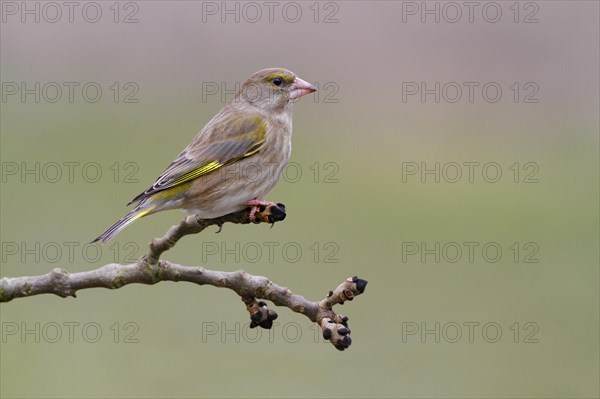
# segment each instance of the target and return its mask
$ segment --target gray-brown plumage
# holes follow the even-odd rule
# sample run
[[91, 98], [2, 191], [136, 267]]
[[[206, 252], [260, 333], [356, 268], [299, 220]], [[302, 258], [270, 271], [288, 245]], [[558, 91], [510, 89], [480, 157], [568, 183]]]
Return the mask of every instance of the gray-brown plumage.
[[262, 203], [267, 193], [271, 191], [281, 176], [291, 154], [292, 113], [295, 100], [316, 90], [312, 85], [297, 77], [293, 72], [278, 67], [259, 71], [246, 80], [236, 95], [198, 134], [169, 166], [150, 188], [134, 198], [130, 203], [139, 202], [133, 210], [93, 241], [106, 242], [138, 218], [167, 209], [180, 209], [205, 219], [216, 218], [252, 206], [253, 210]]

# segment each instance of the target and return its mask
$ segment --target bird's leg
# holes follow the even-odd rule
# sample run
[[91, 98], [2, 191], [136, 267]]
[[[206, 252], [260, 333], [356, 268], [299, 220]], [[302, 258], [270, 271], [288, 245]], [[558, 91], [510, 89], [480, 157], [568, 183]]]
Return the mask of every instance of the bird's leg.
[[249, 216], [250, 222], [254, 222], [256, 218], [255, 216], [256, 212], [260, 210], [261, 212], [268, 207], [275, 205], [277, 205], [273, 202], [261, 200], [257, 198], [253, 198], [252, 200], [246, 202], [246, 205], [249, 205], [251, 208]]

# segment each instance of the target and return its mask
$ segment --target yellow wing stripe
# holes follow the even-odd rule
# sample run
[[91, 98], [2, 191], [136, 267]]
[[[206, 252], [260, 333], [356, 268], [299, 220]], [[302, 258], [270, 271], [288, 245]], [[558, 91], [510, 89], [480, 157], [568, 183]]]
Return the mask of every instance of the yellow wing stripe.
[[177, 160], [160, 176], [153, 186], [133, 199], [128, 205], [136, 201], [143, 201], [149, 198], [159, 198], [170, 197], [175, 193], [179, 193], [181, 188], [186, 188], [186, 183], [217, 170], [223, 167], [255, 154], [263, 148], [266, 141], [268, 128], [267, 122], [262, 120], [258, 115], [243, 122], [244, 126], [236, 127], [245, 133], [237, 139], [239, 144], [250, 144], [250, 147], [241, 155], [235, 155], [235, 146], [229, 155], [226, 149], [220, 160], [218, 153], [212, 155], [213, 159], [208, 158], [208, 160], [199, 166], [180, 175], [172, 178], [171, 175], [176, 174], [176, 169], [181, 166], [177, 164]]
[[222, 167], [233, 163], [242, 159], [250, 156], [254, 154], [260, 150], [264, 144], [265, 140], [264, 139], [259, 142], [255, 144], [252, 148], [241, 157], [225, 161], [225, 162], [216, 161], [212, 161], [205, 164], [180, 176], [169, 184], [170, 188], [190, 181], [200, 177], [216, 170]]
[[175, 186], [189, 181], [211, 172], [217, 169], [222, 166], [219, 161], [211, 161], [178, 177], [178, 178], [172, 181], [168, 186]]

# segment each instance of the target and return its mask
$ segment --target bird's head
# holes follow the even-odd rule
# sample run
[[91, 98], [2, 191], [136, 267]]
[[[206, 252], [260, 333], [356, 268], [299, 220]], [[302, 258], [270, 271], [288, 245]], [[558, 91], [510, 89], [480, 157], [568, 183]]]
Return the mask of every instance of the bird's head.
[[236, 95], [236, 99], [240, 101], [248, 102], [266, 111], [280, 112], [290, 108], [294, 101], [305, 95], [313, 92], [317, 90], [313, 85], [301, 79], [294, 73], [288, 70], [280, 68], [272, 68], [259, 71], [254, 74], [243, 83], [239, 91]]

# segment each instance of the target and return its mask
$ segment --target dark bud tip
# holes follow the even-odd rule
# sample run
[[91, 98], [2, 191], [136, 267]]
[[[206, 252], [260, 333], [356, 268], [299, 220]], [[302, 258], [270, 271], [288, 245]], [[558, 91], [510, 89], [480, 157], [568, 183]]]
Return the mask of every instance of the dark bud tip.
[[338, 329], [338, 333], [343, 336], [347, 335], [350, 331], [349, 329], [345, 327], [342, 327]]
[[327, 296], [330, 297], [333, 295], [333, 291], [329, 290], [331, 291], [329, 291]]
[[357, 278], [355, 282], [358, 291], [362, 294], [364, 291], [366, 287], [368, 282], [367, 280], [359, 279]]
[[253, 320], [250, 324], [250, 328], [253, 329], [257, 327], [259, 325], [255, 322]]
[[264, 307], [267, 306], [265, 302], [261, 301], [260, 301], [256, 304], [260, 307]]
[[328, 328], [327, 328], [323, 330], [323, 337], [325, 340], [329, 340], [331, 338], [332, 334], [331, 330]]
[[286, 216], [285, 207], [283, 204], [277, 204], [277, 206], [271, 206], [270, 210], [269, 221], [271, 223], [273, 223], [284, 220]]
[[277, 319], [278, 318], [278, 314], [273, 311], [270, 311], [268, 317], [268, 319], [272, 321]]
[[338, 340], [335, 345], [336, 349], [342, 351], [346, 349], [350, 346], [351, 342], [351, 340], [349, 336], [347, 336], [343, 338], [345, 339]]
[[252, 322], [256, 322], [256, 323], [260, 322], [262, 318], [262, 314], [259, 312], [254, 313], [256, 314], [251, 315], [251, 317], [250, 317]]
[[273, 321], [269, 319], [265, 320], [258, 324], [263, 328], [268, 329], [271, 329], [273, 324]]

